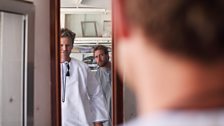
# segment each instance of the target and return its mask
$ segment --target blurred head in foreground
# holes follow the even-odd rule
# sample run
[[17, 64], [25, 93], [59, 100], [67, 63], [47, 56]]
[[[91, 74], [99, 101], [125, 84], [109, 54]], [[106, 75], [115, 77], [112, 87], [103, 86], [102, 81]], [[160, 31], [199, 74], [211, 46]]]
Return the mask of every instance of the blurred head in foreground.
[[224, 108], [224, 22], [224, 0], [115, 0], [114, 16], [115, 34], [118, 51], [118, 69], [121, 74], [124, 73], [127, 81], [127, 86], [136, 94], [139, 115], [143, 115], [159, 111], [164, 109], [187, 110], [201, 110], [219, 108]]

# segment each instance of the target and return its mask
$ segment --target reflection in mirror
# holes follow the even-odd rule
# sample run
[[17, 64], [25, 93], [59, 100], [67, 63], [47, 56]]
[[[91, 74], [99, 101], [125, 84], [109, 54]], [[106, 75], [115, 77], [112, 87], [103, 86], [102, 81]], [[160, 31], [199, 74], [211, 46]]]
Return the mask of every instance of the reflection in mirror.
[[112, 78], [111, 74], [112, 40], [111, 8], [111, 0], [95, 0], [94, 2], [90, 0], [61, 0], [60, 19], [62, 29], [60, 35], [61, 82], [61, 98], [62, 126], [73, 125], [98, 125], [102, 124], [105, 126], [112, 126]]

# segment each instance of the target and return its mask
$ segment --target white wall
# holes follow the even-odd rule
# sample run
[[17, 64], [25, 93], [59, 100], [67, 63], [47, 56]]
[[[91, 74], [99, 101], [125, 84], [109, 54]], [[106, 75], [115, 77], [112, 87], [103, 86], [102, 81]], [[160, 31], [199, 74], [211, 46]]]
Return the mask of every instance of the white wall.
[[[96, 28], [98, 35], [98, 37], [102, 37], [104, 33], [103, 32], [105, 26], [104, 21], [111, 21], [111, 13], [107, 12], [108, 13], [102, 11], [102, 9], [100, 10], [98, 9], [99, 12], [96, 11], [96, 9], [83, 9], [82, 12], [78, 9], [71, 9], [73, 12], [74, 13], [68, 12], [67, 13], [65, 8], [61, 8], [63, 9], [63, 13], [61, 10], [61, 27], [69, 28], [71, 30], [76, 33], [76, 37], [83, 37], [82, 32], [81, 22], [84, 21], [96, 21]], [[90, 30], [90, 29], [94, 32], [93, 27], [90, 27], [86, 30]], [[111, 30], [106, 32], [111, 32], [112, 27], [109, 27], [110, 29]], [[88, 33], [91, 32], [91, 31], [88, 31]], [[109, 28], [105, 29], [108, 30], [108, 29]], [[94, 33], [91, 34], [95, 35], [94, 34]], [[95, 11], [97, 12], [94, 12]]]
[[35, 9], [35, 51], [34, 56], [35, 54], [34, 65], [34, 126], [50, 126], [51, 124], [51, 113], [50, 108], [51, 104], [50, 93], [50, 11], [50, 5], [49, 0], [32, 0], [34, 1]]

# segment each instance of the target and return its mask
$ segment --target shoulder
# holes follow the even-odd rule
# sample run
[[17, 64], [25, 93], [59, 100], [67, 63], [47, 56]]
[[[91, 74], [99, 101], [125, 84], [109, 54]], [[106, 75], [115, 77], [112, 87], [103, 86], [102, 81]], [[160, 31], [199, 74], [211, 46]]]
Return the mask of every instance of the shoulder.
[[106, 74], [110, 74], [111, 72], [111, 68], [108, 68], [98, 67], [97, 70], [98, 73]]
[[152, 114], [144, 116], [145, 117], [139, 117], [125, 124], [125, 126], [152, 126], [176, 126], [199, 126], [200, 123], [200, 126], [224, 126], [224, 120], [223, 122], [224, 116], [224, 110], [222, 109], [218, 109], [216, 110], [211, 110], [193, 111], [165, 111]]
[[85, 63], [78, 60], [74, 58], [71, 58], [71, 64], [72, 64], [77, 67], [84, 69], [89, 69], [87, 64], [85, 64]]

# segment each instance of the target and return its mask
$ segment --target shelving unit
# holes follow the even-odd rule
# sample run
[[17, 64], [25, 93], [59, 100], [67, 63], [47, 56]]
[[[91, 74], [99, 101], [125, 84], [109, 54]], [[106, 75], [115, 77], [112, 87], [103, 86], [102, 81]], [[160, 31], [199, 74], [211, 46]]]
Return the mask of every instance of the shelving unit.
[[[61, 18], [60, 16], [61, 26], [63, 28], [68, 28], [74, 32], [76, 33], [76, 37], [75, 42], [77, 44], [88, 44], [86, 43], [93, 44], [101, 44], [101, 43], [105, 44], [110, 43], [111, 45], [112, 39], [111, 41], [112, 32], [111, 15], [111, 11], [103, 9], [89, 8], [61, 8]], [[97, 36], [85, 37], [84, 38], [83, 31], [84, 30], [81, 24], [81, 22], [85, 22], [83, 21], [92, 21], [96, 22], [96, 26]], [[91, 35], [91, 32], [95, 32], [95, 30], [90, 28], [89, 29], [87, 28], [88, 31]], [[89, 26], [91, 25], [87, 25], [87, 27]]]
[[[100, 45], [104, 45], [110, 48], [111, 51], [112, 42], [112, 37], [111, 11], [105, 9], [89, 8], [61, 8], [61, 27], [63, 28], [67, 28], [71, 30], [76, 33], [76, 37], [74, 43], [74, 47], [72, 51], [71, 56], [81, 61], [83, 61], [83, 59], [87, 57], [91, 57], [94, 53], [92, 51], [88, 51], [88, 49], [100, 44]], [[95, 27], [91, 27], [91, 24], [86, 25], [86, 27], [83, 26], [82, 22], [94, 22]], [[89, 33], [91, 37], [86, 37], [83, 30], [84, 30]], [[87, 65], [91, 66], [94, 64], [89, 64]], [[109, 53], [111, 57], [111, 52]]]

